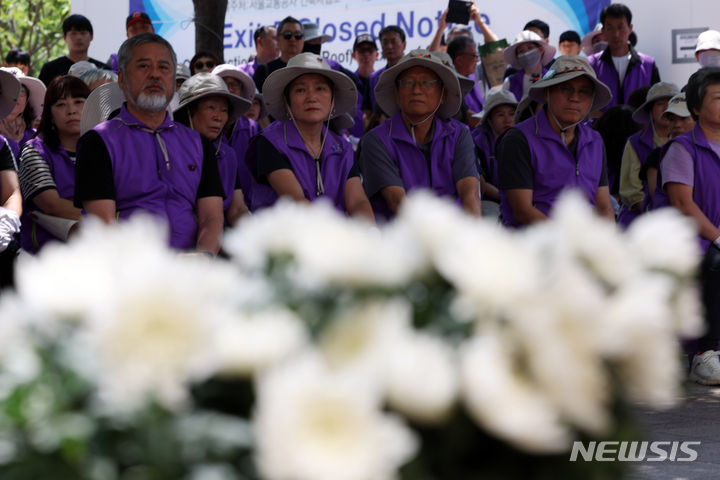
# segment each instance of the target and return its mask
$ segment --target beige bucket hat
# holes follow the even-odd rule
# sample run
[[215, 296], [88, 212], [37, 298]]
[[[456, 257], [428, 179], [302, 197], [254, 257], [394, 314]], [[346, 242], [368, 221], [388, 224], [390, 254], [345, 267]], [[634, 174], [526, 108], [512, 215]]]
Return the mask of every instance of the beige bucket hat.
[[286, 102], [284, 92], [286, 87], [297, 78], [305, 74], [319, 74], [329, 79], [334, 84], [334, 111], [329, 118], [334, 118], [347, 113], [354, 117], [357, 101], [357, 89], [354, 82], [344, 73], [333, 70], [321, 56], [306, 52], [297, 55], [289, 60], [288, 65], [271, 73], [264, 82], [262, 90], [267, 110], [276, 120], [285, 120], [289, 119], [286, 108]]
[[669, 100], [668, 107], [663, 113], [663, 115], [670, 113], [674, 114], [683, 118], [690, 117], [690, 113], [687, 107], [686, 98], [685, 92], [680, 92]]
[[112, 113], [120, 109], [125, 100], [124, 94], [117, 82], [111, 82], [100, 86], [93, 90], [87, 98], [83, 107], [81, 119], [81, 134], [85, 133], [93, 128], [97, 125], [109, 119]]
[[224, 81], [220, 76], [207, 72], [202, 72], [194, 75], [185, 81], [178, 91], [179, 100], [179, 104], [173, 111], [174, 115], [186, 108], [192, 103], [205, 98], [218, 96], [226, 99], [233, 110], [229, 114], [228, 123], [231, 123], [246, 112], [251, 107], [251, 100], [236, 95], [230, 94]]
[[503, 50], [503, 56], [506, 63], [519, 70], [524, 68], [518, 63], [517, 54], [517, 49], [521, 44], [528, 43], [538, 44], [544, 47], [544, 50], [541, 59], [541, 65], [547, 65], [554, 57], [557, 49], [546, 42], [536, 33], [530, 30], [526, 30], [519, 33], [515, 38], [512, 44]]
[[427, 50], [421, 49], [416, 49], [407, 54], [394, 66], [383, 72], [375, 88], [375, 97], [378, 104], [384, 112], [390, 116], [394, 115], [398, 109], [396, 98], [396, 79], [405, 71], [413, 67], [418, 66], [427, 68], [439, 76], [445, 89], [446, 99], [437, 111], [437, 115], [444, 118], [451, 117], [456, 114], [461, 105], [463, 97], [458, 78], [455, 71], [445, 64], [436, 56]]
[[508, 90], [498, 87], [491, 90], [485, 98], [485, 103], [482, 115], [482, 124], [486, 123], [489, 116], [493, 109], [502, 105], [510, 105], [517, 108], [518, 103], [514, 94]]
[[609, 88], [605, 84], [598, 80], [594, 70], [590, 65], [586, 58], [578, 55], [565, 55], [557, 58], [550, 69], [546, 73], [543, 78], [531, 86], [528, 93], [528, 97], [537, 102], [542, 104], [546, 103], [545, 90], [549, 87], [560, 84], [581, 76], [585, 76], [593, 82], [594, 86], [594, 96], [592, 105], [589, 113], [599, 110], [608, 104], [612, 98], [612, 94]]
[[242, 97], [252, 101], [256, 90], [255, 84], [252, 78], [244, 72], [241, 71], [236, 67], [230, 64], [221, 64], [214, 68], [211, 73], [223, 77], [232, 77], [240, 82], [242, 90]]
[[21, 69], [14, 67], [1, 67], [0, 70], [10, 73], [18, 79], [21, 85], [27, 87], [29, 94], [29, 102], [32, 106], [36, 118], [41, 116], [43, 109], [46, 88], [42, 81], [35, 77], [25, 76]]
[[641, 124], [646, 124], [650, 122], [651, 118], [649, 111], [656, 100], [665, 98], [669, 99], [680, 93], [679, 89], [675, 84], [668, 82], [658, 82], [649, 89], [646, 96], [646, 101], [634, 111], [632, 117], [634, 122]]

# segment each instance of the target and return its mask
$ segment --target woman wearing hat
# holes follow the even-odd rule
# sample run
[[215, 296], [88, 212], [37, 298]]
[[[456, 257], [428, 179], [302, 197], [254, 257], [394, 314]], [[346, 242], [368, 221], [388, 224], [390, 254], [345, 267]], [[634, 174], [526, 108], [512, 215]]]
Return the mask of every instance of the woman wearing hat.
[[231, 93], [222, 78], [211, 73], [203, 72], [194, 75], [184, 82], [178, 93], [180, 103], [173, 113], [174, 119], [199, 133], [214, 144], [219, 171], [225, 195], [223, 206], [225, 217], [225, 225], [233, 226], [243, 214], [248, 213], [239, 181], [239, 160], [234, 151], [222, 138], [226, 128], [242, 115], [250, 107], [250, 102], [246, 99]]
[[287, 66], [271, 73], [263, 85], [263, 93], [268, 111], [276, 120], [256, 137], [252, 154], [248, 155], [257, 179], [265, 187], [253, 192], [253, 209], [272, 205], [280, 197], [286, 196], [301, 202], [312, 202], [321, 196], [330, 200], [336, 208], [351, 215], [359, 215], [374, 220], [371, 207], [363, 189], [359, 173], [354, 165], [352, 145], [329, 129], [328, 122], [347, 113], [354, 114], [357, 97], [356, 85], [349, 77], [332, 69], [322, 57], [311, 53], [301, 53], [290, 59]]
[[640, 180], [639, 173], [651, 152], [667, 142], [669, 133], [669, 122], [663, 115], [668, 106], [669, 99], [681, 92], [676, 85], [666, 82], [658, 82], [651, 87], [647, 93], [646, 100], [633, 114], [633, 119], [636, 123], [646, 125], [643, 129], [628, 138], [622, 158], [619, 182], [619, 193], [622, 206], [618, 219], [619, 224], [626, 227], [646, 209], [649, 198], [648, 183]]
[[3, 127], [0, 132], [8, 138], [12, 139], [11, 146], [17, 158], [19, 155], [19, 149], [31, 138], [36, 134], [33, 125], [36, 119], [40, 117], [43, 107], [43, 99], [45, 95], [45, 86], [39, 79], [27, 76], [18, 67], [2, 67], [0, 70], [6, 71], [14, 76], [20, 81], [21, 87], [20, 96], [14, 109], [1, 123]]
[[36, 210], [48, 215], [65, 219], [79, 221], [82, 217], [81, 210], [73, 205], [73, 199], [75, 180], [75, 157], [76, 145], [81, 133], [80, 121], [84, 104], [90, 92], [89, 87], [77, 77], [67, 75], [54, 78], [48, 87], [37, 136], [29, 140], [22, 150], [19, 165], [19, 175], [24, 203], [23, 226], [21, 234], [21, 244], [23, 249], [31, 253], [37, 253], [47, 242], [58, 238], [37, 223], [30, 213]]
[[[477, 151], [481, 171], [486, 181], [483, 191], [483, 200], [487, 199], [497, 203], [500, 201], [499, 194], [497, 187], [498, 183], [496, 152], [497, 139], [515, 124], [514, 117], [518, 103], [512, 93], [502, 88], [497, 88], [490, 91], [486, 99], [485, 110], [480, 125], [471, 132]], [[482, 203], [484, 209], [486, 203]]]
[[427, 50], [413, 50], [392, 67], [384, 71], [375, 89], [377, 104], [391, 117], [365, 135], [361, 143], [359, 161], [368, 194], [378, 215], [388, 218], [394, 216], [408, 192], [418, 189], [432, 189], [437, 195], [455, 198], [467, 212], [480, 216], [479, 182], [474, 147], [470, 133], [465, 125], [451, 118], [459, 110], [462, 100], [462, 92], [455, 72]]
[[505, 133], [498, 147], [498, 166], [502, 222], [508, 226], [526, 225], [546, 219], [560, 193], [567, 188], [575, 188], [581, 191], [600, 215], [614, 220], [614, 214], [610, 201], [603, 143], [600, 134], [582, 123], [591, 113], [600, 109], [610, 101], [611, 94], [608, 88], [597, 79], [587, 60], [579, 56], [560, 56], [544, 78], [530, 87], [529, 96], [539, 103], [545, 104], [538, 114], [520, 123]]
[[505, 78], [503, 88], [512, 92], [519, 103], [526, 95], [531, 85], [540, 79], [548, 69], [544, 66], [551, 62], [556, 52], [556, 48], [546, 43], [536, 32], [526, 30], [517, 35], [513, 43], [504, 50], [503, 55], [506, 63], [519, 71]]

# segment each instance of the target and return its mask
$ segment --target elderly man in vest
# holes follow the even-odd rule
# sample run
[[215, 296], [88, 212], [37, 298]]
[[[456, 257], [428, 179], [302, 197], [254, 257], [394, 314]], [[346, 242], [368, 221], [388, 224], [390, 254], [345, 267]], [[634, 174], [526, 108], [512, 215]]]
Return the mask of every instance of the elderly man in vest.
[[535, 101], [546, 105], [535, 115], [507, 131], [500, 141], [497, 152], [502, 221], [507, 226], [516, 227], [547, 219], [558, 196], [567, 188], [577, 188], [596, 209], [597, 213], [614, 220], [614, 213], [610, 202], [604, 146], [600, 134], [582, 122], [593, 112], [599, 110], [611, 100], [610, 90], [599, 81], [585, 58], [578, 56], [560, 56], [544, 78], [531, 86], [528, 95]]
[[176, 56], [170, 44], [157, 34], [145, 33], [126, 40], [118, 51], [119, 83], [126, 100], [117, 116], [96, 126], [82, 137], [78, 143], [76, 170], [75, 204], [110, 224], [140, 211], [150, 214], [169, 225], [169, 246], [182, 251], [194, 251], [215, 255], [219, 251], [223, 222], [223, 190], [212, 145], [202, 139], [198, 133], [173, 121], [166, 110], [175, 90]]
[[603, 51], [590, 56], [589, 61], [596, 73], [599, 80], [609, 87], [613, 97], [604, 110], [618, 104], [627, 104], [630, 94], [640, 87], [652, 85], [660, 81], [658, 69], [653, 58], [649, 56], [638, 52], [631, 46], [629, 39], [632, 29], [632, 13], [628, 7], [619, 3], [614, 3], [604, 8], [601, 14], [602, 31], [604, 38], [608, 43], [608, 47]]

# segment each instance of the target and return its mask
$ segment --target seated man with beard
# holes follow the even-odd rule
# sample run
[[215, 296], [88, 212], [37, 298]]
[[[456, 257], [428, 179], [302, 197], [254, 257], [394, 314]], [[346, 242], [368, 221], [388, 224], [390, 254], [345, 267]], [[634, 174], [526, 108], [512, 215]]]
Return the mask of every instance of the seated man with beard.
[[223, 189], [212, 144], [202, 139], [198, 133], [172, 120], [166, 108], [172, 98], [175, 87], [176, 55], [168, 42], [156, 34], [146, 33], [131, 37], [123, 43], [118, 53], [119, 74], [118, 82], [126, 100], [117, 116], [96, 126], [78, 141], [75, 190], [75, 204], [108, 223], [131, 216], [137, 212], [146, 212], [164, 221], [169, 227], [169, 246], [181, 250], [193, 250], [214, 255], [219, 251], [223, 222]]

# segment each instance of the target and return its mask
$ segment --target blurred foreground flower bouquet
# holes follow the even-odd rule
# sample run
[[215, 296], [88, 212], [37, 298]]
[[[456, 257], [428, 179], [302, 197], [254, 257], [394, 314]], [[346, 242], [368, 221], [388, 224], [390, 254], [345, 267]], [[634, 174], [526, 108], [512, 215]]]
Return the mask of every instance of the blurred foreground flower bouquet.
[[164, 231], [143, 218], [111, 229], [92, 223], [69, 245], [48, 247], [39, 257], [24, 259], [18, 269], [17, 292], [0, 298], [0, 479], [376, 480], [458, 480], [484, 478], [615, 478], [617, 465], [567, 461], [573, 440], [633, 439], [626, 406], [638, 402], [662, 409], [675, 403], [683, 375], [677, 338], [697, 335], [702, 327], [694, 277], [699, 254], [693, 226], [669, 209], [639, 218], [626, 234], [596, 217], [578, 196], [564, 196], [550, 222], [516, 233], [463, 215], [455, 206], [423, 194], [410, 197], [397, 221], [379, 230], [339, 216], [330, 206], [286, 203], [249, 218], [225, 239], [230, 262], [180, 257], [165, 248]]

